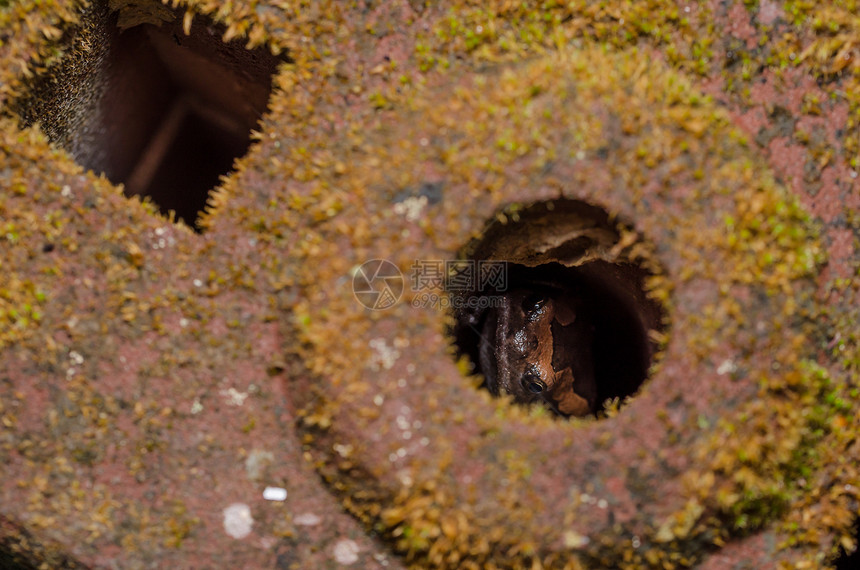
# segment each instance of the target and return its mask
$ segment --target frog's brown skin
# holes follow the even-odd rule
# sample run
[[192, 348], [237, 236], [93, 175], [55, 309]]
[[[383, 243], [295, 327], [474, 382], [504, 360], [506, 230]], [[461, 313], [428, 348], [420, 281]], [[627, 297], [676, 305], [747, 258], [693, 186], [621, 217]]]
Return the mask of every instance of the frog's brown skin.
[[591, 352], [592, 338], [592, 327], [585, 319], [578, 319], [572, 302], [556, 292], [537, 288], [520, 287], [495, 297], [501, 301], [501, 305], [487, 309], [481, 329], [479, 360], [489, 390], [494, 394], [508, 393], [518, 402], [525, 403], [540, 402], [562, 416], [584, 416], [594, 413], [597, 401], [597, 392]]

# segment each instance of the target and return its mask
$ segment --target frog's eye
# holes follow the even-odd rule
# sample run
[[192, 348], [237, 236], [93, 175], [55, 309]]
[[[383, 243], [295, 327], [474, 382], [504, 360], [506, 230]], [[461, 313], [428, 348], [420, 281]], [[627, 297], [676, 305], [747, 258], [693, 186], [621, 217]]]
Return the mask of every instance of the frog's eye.
[[535, 371], [529, 371], [524, 374], [521, 379], [521, 382], [524, 388], [529, 392], [533, 394], [540, 394], [547, 388], [546, 384]]
[[529, 315], [541, 310], [547, 304], [547, 298], [543, 295], [539, 293], [532, 293], [525, 298], [522, 303], [522, 309], [525, 314]]

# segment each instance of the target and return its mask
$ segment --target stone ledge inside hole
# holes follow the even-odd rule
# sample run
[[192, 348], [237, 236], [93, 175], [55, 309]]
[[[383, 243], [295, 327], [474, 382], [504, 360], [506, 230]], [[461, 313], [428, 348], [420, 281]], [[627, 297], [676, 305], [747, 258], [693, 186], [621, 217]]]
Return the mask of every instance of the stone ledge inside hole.
[[[598, 414], [605, 402], [616, 398], [620, 401], [635, 394], [646, 380], [659, 348], [650, 331], [663, 331], [664, 309], [646, 294], [646, 278], [660, 269], [650, 248], [640, 236], [611, 220], [608, 212], [579, 201], [559, 200], [544, 202], [507, 212], [488, 225], [482, 237], [466, 246], [463, 257], [476, 260], [505, 261], [508, 265], [508, 282], [518, 287], [532, 283], [551, 283], [572, 295], [579, 295], [585, 318], [594, 323], [593, 360], [597, 389]], [[470, 357], [478, 374], [482, 374], [479, 355], [481, 335], [461, 311], [458, 315], [453, 337], [461, 353]], [[490, 291], [489, 295], [506, 293]]]
[[51, 140], [68, 151], [79, 164], [124, 185], [126, 195], [149, 196], [164, 214], [172, 211], [191, 227], [204, 208], [210, 191], [233, 167], [234, 160], [246, 153], [250, 145], [250, 134], [267, 108], [274, 72], [285, 57], [276, 57], [263, 47], [248, 51], [241, 40], [223, 43], [224, 29], [204, 17], [195, 15], [188, 36], [183, 29], [183, 11], [170, 9], [157, 2], [136, 3], [113, 12], [107, 2], [96, 2], [82, 14], [81, 25], [65, 34], [64, 57], [33, 82], [31, 90], [15, 104], [24, 126], [38, 123]]

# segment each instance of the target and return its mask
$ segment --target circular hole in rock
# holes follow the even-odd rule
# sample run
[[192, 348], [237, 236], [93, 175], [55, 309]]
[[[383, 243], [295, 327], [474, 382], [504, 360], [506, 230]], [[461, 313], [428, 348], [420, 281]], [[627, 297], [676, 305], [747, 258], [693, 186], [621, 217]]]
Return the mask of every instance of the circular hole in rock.
[[645, 287], [648, 277], [660, 271], [651, 246], [630, 228], [613, 220], [605, 210], [574, 200], [555, 200], [505, 212], [488, 225], [482, 237], [469, 244], [462, 255], [464, 263], [475, 266], [475, 287], [451, 293], [455, 316], [454, 339], [460, 353], [470, 357], [476, 373], [484, 377], [483, 386], [495, 395], [509, 394], [519, 404], [542, 404], [560, 416], [603, 416], [607, 406], [615, 406], [636, 393], [647, 378], [664, 332], [662, 305], [649, 296]]
[[188, 20], [183, 9], [171, 8], [155, 0], [132, 2], [97, 0], [83, 10], [79, 25], [68, 30], [49, 51], [53, 54], [30, 83], [29, 90], [13, 104], [25, 128], [38, 123], [51, 141], [69, 152], [79, 165], [105, 175], [112, 183], [124, 185], [126, 195], [149, 197], [164, 215], [171, 213], [198, 231], [197, 218], [206, 205], [210, 190], [219, 183], [219, 178], [233, 171], [234, 160], [247, 152], [251, 142], [251, 134], [268, 105], [273, 76], [279, 63], [288, 58], [275, 56], [266, 48], [246, 49], [244, 40], [222, 41], [226, 28], [199, 14]]

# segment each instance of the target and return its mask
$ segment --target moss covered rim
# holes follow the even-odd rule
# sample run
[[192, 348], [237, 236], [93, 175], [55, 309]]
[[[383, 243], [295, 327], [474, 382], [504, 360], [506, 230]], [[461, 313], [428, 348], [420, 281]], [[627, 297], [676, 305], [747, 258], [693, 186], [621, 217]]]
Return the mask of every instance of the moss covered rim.
[[[312, 381], [296, 392], [305, 409], [302, 427], [320, 468], [349, 509], [386, 534], [409, 559], [447, 568], [466, 560], [475, 564], [563, 567], [585, 562], [613, 566], [690, 561], [725, 540], [778, 518], [798, 489], [792, 482], [793, 473], [813, 442], [805, 421], [829, 379], [805, 356], [805, 338], [814, 331], [801, 315], [812, 308], [813, 277], [820, 255], [813, 226], [793, 198], [775, 183], [722, 113], [680, 77], [634, 50], [620, 53], [596, 49], [569, 52], [458, 79], [450, 97], [417, 97], [410, 120], [364, 131], [356, 152], [348, 152], [349, 177], [333, 186], [341, 208], [326, 222], [305, 226], [307, 248], [297, 253], [302, 299], [295, 307], [296, 331]], [[652, 252], [622, 238], [628, 258], [666, 268], [646, 281], [649, 295], [667, 307], [672, 330], [663, 361], [635, 401], [608, 422], [554, 422], [539, 412], [523, 413], [468, 386], [463, 371], [450, 357], [449, 319], [441, 313], [414, 310], [407, 302], [382, 314], [367, 314], [342, 284], [353, 268], [369, 258], [393, 259], [405, 273], [414, 258], [454, 259], [462, 245], [481, 235], [487, 220], [501, 212], [558, 199], [582, 201], [626, 221], [655, 245]], [[431, 182], [441, 186], [442, 199], [407, 218], [394, 206], [398, 196]], [[740, 427], [762, 421], [789, 425], [776, 445], [762, 432]], [[329, 345], [335, 331], [344, 340], [336, 354]]]

